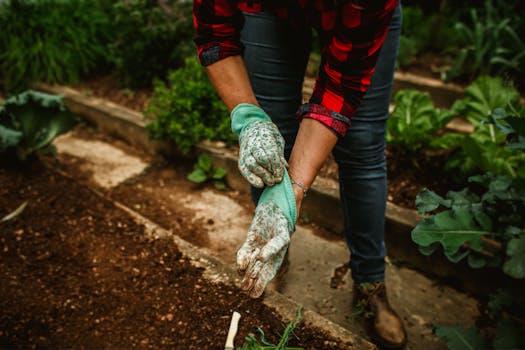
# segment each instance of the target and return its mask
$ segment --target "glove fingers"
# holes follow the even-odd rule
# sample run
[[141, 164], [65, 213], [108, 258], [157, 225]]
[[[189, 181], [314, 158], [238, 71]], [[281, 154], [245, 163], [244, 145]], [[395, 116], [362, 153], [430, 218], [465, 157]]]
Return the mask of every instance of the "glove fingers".
[[249, 291], [252, 289], [256, 282], [259, 277], [259, 274], [264, 264], [260, 261], [255, 261], [246, 271], [243, 279], [241, 283], [241, 288], [245, 291]]
[[255, 175], [262, 179], [265, 185], [272, 186], [275, 184], [274, 177], [271, 170], [269, 163], [265, 160], [266, 156], [263, 149], [259, 149], [254, 152], [249, 156], [246, 157], [246, 165], [249, 170]]
[[251, 263], [253, 263], [261, 251], [257, 248], [249, 236], [247, 240], [242, 246], [237, 253], [237, 263], [240, 274], [247, 270]]
[[249, 293], [250, 297], [257, 298], [261, 296], [269, 282], [274, 278], [278, 270], [282, 263], [284, 255], [287, 250], [283, 250], [276, 258], [262, 265], [261, 270], [258, 275], [258, 278], [254, 280], [252, 287]]
[[[245, 157], [244, 156], [244, 161], [240, 162], [239, 161], [238, 167], [243, 177], [247, 179], [248, 182], [252, 185], [257, 188], [263, 188], [264, 184], [263, 180], [251, 171], [247, 164], [248, 161], [251, 162], [255, 163], [255, 159], [250, 155], [249, 155]], [[251, 158], [253, 160], [248, 160]]]

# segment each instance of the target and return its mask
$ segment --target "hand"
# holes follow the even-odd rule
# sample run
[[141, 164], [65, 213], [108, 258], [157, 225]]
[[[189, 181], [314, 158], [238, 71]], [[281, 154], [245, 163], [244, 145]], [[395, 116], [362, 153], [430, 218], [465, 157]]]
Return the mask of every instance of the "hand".
[[240, 150], [238, 166], [241, 173], [254, 187], [261, 188], [265, 185], [272, 186], [282, 181], [283, 176], [286, 163], [284, 156], [284, 140], [278, 129], [261, 107], [247, 103], [241, 103], [234, 108], [231, 113], [232, 125], [232, 130], [239, 138]]
[[265, 185], [270, 186], [280, 182], [282, 179], [286, 162], [284, 156], [284, 140], [278, 129], [274, 123], [268, 120], [256, 120], [247, 126], [239, 136], [240, 152], [238, 165], [241, 173], [254, 187], [261, 188]]
[[282, 263], [290, 242], [290, 238], [293, 230], [288, 220], [277, 205], [270, 201], [260, 204], [256, 209], [254, 218], [249, 229], [246, 241], [237, 253], [237, 263], [240, 273], [245, 275], [241, 284], [241, 288], [249, 293], [250, 297], [255, 298], [259, 297], [263, 293], [266, 286], [276, 274]]

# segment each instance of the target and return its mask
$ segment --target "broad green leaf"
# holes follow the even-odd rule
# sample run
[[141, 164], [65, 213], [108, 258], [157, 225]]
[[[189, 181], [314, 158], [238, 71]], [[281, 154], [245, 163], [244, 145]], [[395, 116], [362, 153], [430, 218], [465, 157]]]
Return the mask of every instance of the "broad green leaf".
[[440, 246], [440, 245], [436, 243], [425, 247], [424, 246], [420, 246], [419, 249], [420, 253], [426, 256], [429, 256], [433, 254]]
[[421, 246], [425, 247], [435, 243], [440, 243], [443, 247], [446, 256], [453, 259], [454, 256], [464, 244], [468, 243], [473, 250], [479, 250], [483, 247], [481, 240], [483, 236], [490, 233], [477, 226], [474, 220], [472, 213], [467, 208], [456, 208], [458, 209], [445, 211], [421, 220], [419, 224], [413, 229], [411, 235], [414, 242]]
[[496, 334], [493, 341], [493, 345], [494, 349], [523, 349], [525, 346], [525, 338], [522, 336], [525, 332], [525, 327], [520, 323], [515, 321], [508, 318], [504, 318], [499, 320], [496, 330]]
[[214, 169], [212, 177], [213, 179], [218, 180], [222, 179], [227, 175], [227, 171], [223, 168], [219, 167]]
[[399, 144], [410, 151], [417, 151], [424, 147], [428, 146], [433, 140], [433, 136], [437, 131], [442, 129], [445, 125], [454, 115], [450, 112], [436, 109], [429, 94], [414, 90], [400, 90], [395, 97], [395, 108], [387, 122], [387, 137], [389, 142]]
[[508, 257], [503, 266], [503, 271], [508, 275], [514, 278], [520, 279], [525, 278], [525, 236], [520, 236], [522, 237], [511, 239], [508, 243], [506, 252]]
[[509, 86], [499, 77], [495, 77], [481, 76], [465, 89], [465, 103], [461, 111], [467, 119], [476, 124], [480, 122], [497, 108], [508, 108], [508, 106], [516, 106], [519, 102], [519, 94], [513, 87]]
[[213, 166], [212, 161], [210, 157], [204, 154], [203, 154], [198, 157], [198, 159], [197, 164], [200, 169], [207, 173], [211, 170]]
[[214, 181], [214, 185], [217, 189], [222, 190], [226, 190], [227, 188], [226, 184], [222, 181]]
[[425, 188], [425, 189], [421, 190], [416, 197], [415, 203], [419, 213], [423, 214], [431, 211], [437, 209], [441, 205], [450, 208], [451, 204], [451, 200], [446, 200], [434, 192]]
[[435, 326], [435, 333], [437, 337], [446, 339], [447, 343], [447, 348], [450, 350], [476, 350], [487, 349], [487, 343], [483, 336], [479, 334], [475, 328], [465, 328], [459, 325], [454, 327], [447, 327]]
[[458, 250], [457, 252], [453, 253], [446, 253], [445, 251], [445, 254], [449, 261], [450, 261], [453, 263], [457, 263], [462, 260], [470, 254], [470, 251], [465, 249], [464, 251]]
[[3, 106], [2, 113], [10, 116], [13, 126], [22, 133], [22, 138], [18, 146], [17, 154], [22, 159], [46, 147], [59, 135], [70, 130], [78, 121], [74, 114], [68, 110], [63, 101], [63, 97], [29, 90], [25, 92], [11, 97], [6, 100]]
[[469, 266], [476, 269], [477, 268], [481, 268], [485, 266], [486, 264], [486, 259], [481, 256], [480, 256], [473, 254], [469, 254], [467, 259]]
[[195, 170], [186, 177], [191, 181], [197, 183], [202, 183], [206, 181], [207, 180], [207, 176], [205, 172], [201, 169], [197, 169]]
[[7, 149], [7, 148], [17, 146], [20, 141], [22, 137], [22, 133], [19, 131], [4, 127], [3, 125], [0, 125], [0, 152], [1, 152]]
[[482, 205], [480, 203], [480, 205], [472, 207], [472, 211], [477, 224], [481, 227], [481, 229], [485, 231], [490, 232], [492, 231], [492, 220], [490, 216], [486, 214]]
[[463, 140], [466, 136], [462, 134], [453, 132], [448, 132], [443, 135], [434, 139], [430, 143], [430, 147], [436, 149], [447, 149], [445, 150], [451, 149], [458, 148], [462, 145]]
[[473, 203], [479, 202], [480, 198], [476, 195], [474, 193], [470, 192], [468, 188], [466, 188], [460, 191], [449, 191], [446, 196], [447, 200], [451, 200], [451, 207], [469, 205]]

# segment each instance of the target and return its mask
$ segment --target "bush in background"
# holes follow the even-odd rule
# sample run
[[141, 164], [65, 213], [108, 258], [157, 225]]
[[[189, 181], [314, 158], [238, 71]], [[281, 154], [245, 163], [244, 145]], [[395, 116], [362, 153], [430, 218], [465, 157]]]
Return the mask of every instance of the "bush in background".
[[230, 143], [235, 142], [235, 135], [231, 132], [229, 114], [226, 108], [217, 95], [206, 74], [196, 57], [186, 59], [184, 67], [168, 74], [168, 85], [158, 80], [154, 83], [155, 88], [153, 97], [145, 112], [147, 117], [153, 120], [147, 127], [153, 138], [173, 141], [178, 149], [184, 153], [188, 152], [194, 144], [202, 140], [218, 140]]
[[107, 58], [107, 45], [108, 39], [111, 34], [109, 17], [98, 0], [78, 0], [74, 1], [44, 0], [35, 1], [27, 0], [8, 0], [0, 2], [0, 74], [3, 80], [4, 88], [8, 91], [20, 91], [32, 82], [39, 81], [58, 83], [70, 83], [78, 81], [82, 76], [90, 72]]
[[193, 31], [191, 8], [191, 2], [175, 0], [120, 0], [115, 3], [114, 8], [115, 15], [114, 24], [116, 30], [115, 39], [111, 46], [112, 58], [116, 66], [116, 73], [125, 87], [136, 88], [150, 86], [154, 78], [166, 79], [168, 71], [178, 68], [184, 64], [184, 59], [196, 51], [192, 41]]
[[[449, 80], [459, 77], [468, 77], [471, 81], [475, 76], [491, 74], [495, 75], [508, 74], [517, 74], [522, 77], [525, 73], [525, 44], [516, 30], [521, 25], [516, 18], [507, 11], [500, 9], [501, 5], [494, 5], [492, 0], [486, 0], [483, 9], [470, 8], [470, 17], [464, 21], [456, 23], [454, 28], [459, 41], [459, 48], [453, 65], [444, 74], [443, 79]], [[521, 82], [516, 78], [516, 82]]]

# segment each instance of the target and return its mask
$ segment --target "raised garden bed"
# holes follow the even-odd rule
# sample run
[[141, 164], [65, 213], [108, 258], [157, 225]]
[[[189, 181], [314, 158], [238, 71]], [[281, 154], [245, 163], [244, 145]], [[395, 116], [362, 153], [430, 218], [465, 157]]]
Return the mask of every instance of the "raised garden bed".
[[[37, 163], [24, 168], [0, 167], [0, 218], [12, 211], [24, 202], [28, 202], [26, 209], [15, 219], [1, 223], [0, 251], [2, 274], [0, 281], [0, 306], [2, 307], [0, 341], [1, 347], [12, 348], [102, 348], [149, 348], [172, 347], [190, 349], [222, 349], [232, 312], [238, 311], [243, 315], [236, 344], [260, 326], [271, 341], [276, 341], [283, 328], [283, 319], [278, 313], [259, 301], [240, 296], [240, 291], [231, 285], [211, 282], [205, 277], [206, 268], [198, 267], [169, 239], [155, 239], [148, 235], [146, 228], [123, 210], [77, 182]], [[301, 324], [295, 333], [299, 337], [291, 343], [310, 349], [349, 349], [352, 344], [341, 344], [314, 327]], [[369, 343], [356, 339], [354, 344], [358, 349], [371, 347]], [[185, 231], [183, 220], [180, 229]]]
[[[388, 200], [393, 203], [402, 207], [414, 209], [414, 201], [418, 192], [425, 187], [446, 191], [454, 186], [452, 179], [446, 180], [438, 175], [443, 166], [447, 156], [413, 159], [405, 159], [395, 146], [387, 145], [387, 157], [389, 185]], [[142, 90], [134, 92], [119, 89], [117, 83], [109, 76], [100, 76], [74, 86], [80, 93], [88, 97], [99, 97], [123, 106], [135, 111], [141, 114], [147, 104], [152, 92], [151, 90]], [[337, 167], [333, 157], [329, 157], [318, 176], [328, 179], [337, 180]], [[451, 90], [449, 85], [449, 90], [453, 91], [448, 98], [457, 96], [459, 87]], [[309, 91], [312, 81], [305, 81], [305, 92]], [[229, 151], [236, 154], [236, 146]], [[324, 184], [334, 187], [330, 183], [325, 181]], [[442, 91], [448, 91], [444, 87]]]

